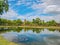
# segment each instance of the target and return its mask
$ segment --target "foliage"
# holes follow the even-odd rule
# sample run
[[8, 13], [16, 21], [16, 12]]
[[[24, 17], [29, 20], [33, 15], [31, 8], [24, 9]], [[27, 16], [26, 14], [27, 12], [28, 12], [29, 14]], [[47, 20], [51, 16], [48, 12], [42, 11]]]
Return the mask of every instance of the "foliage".
[[49, 21], [47, 23], [48, 26], [56, 26], [57, 23], [53, 20]]
[[4, 12], [7, 12], [9, 8], [8, 4], [8, 0], [0, 0], [0, 12], [1, 16]]
[[39, 19], [41, 18], [32, 19], [32, 21], [29, 21], [25, 19], [24, 21], [20, 20], [21, 19], [13, 20], [9, 20], [0, 18], [0, 26], [25, 26], [23, 25], [28, 26], [59, 26], [57, 25], [60, 24], [60, 23], [57, 23], [55, 20], [53, 20], [45, 22], [46, 21]]

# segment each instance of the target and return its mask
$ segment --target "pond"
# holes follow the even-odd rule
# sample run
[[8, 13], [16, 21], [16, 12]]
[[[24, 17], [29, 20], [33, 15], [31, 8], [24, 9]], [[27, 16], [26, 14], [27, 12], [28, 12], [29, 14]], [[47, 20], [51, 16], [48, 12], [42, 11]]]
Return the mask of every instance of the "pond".
[[9, 29], [5, 28], [6, 29], [0, 28], [0, 35], [4, 37], [6, 40], [17, 43], [19, 45], [60, 45], [60, 29], [43, 29], [35, 28], [31, 29], [27, 28], [7, 28]]

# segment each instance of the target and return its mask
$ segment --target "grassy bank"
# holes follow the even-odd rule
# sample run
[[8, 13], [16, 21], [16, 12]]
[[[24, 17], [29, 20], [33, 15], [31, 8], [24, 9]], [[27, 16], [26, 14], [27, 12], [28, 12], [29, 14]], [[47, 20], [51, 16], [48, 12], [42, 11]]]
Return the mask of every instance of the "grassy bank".
[[57, 29], [55, 28], [60, 29], [60, 26], [0, 26], [0, 28], [7, 28], [11, 27], [9, 28], [13, 27], [12, 28], [14, 27], [19, 28], [17, 27], [28, 28], [48, 28]]
[[0, 45], [18, 45], [12, 42], [10, 42], [6, 40], [1, 36], [0, 37]]

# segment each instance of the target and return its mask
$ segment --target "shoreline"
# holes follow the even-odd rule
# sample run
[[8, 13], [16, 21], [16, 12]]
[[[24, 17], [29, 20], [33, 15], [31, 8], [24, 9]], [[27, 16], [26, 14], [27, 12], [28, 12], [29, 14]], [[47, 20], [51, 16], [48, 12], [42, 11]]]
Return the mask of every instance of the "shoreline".
[[60, 26], [0, 26], [0, 28], [19, 28], [17, 27], [24, 28], [49, 28], [56, 29], [56, 28], [60, 29]]
[[8, 41], [2, 36], [0, 36], [0, 45], [19, 45], [13, 42]]

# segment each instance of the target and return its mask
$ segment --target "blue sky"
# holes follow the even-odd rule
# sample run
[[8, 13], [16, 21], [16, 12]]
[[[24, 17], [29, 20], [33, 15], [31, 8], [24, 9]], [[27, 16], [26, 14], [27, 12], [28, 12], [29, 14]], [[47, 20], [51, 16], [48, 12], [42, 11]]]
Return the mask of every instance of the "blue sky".
[[50, 20], [54, 20], [58, 22], [60, 22], [59, 18], [60, 20], [60, 0], [8, 0], [9, 2], [9, 11], [8, 12], [3, 14], [1, 17], [4, 18], [13, 20], [14, 19], [18, 19], [25, 20], [23, 19], [32, 20], [34, 17], [34, 19], [38, 17], [42, 20], [49, 21]]

